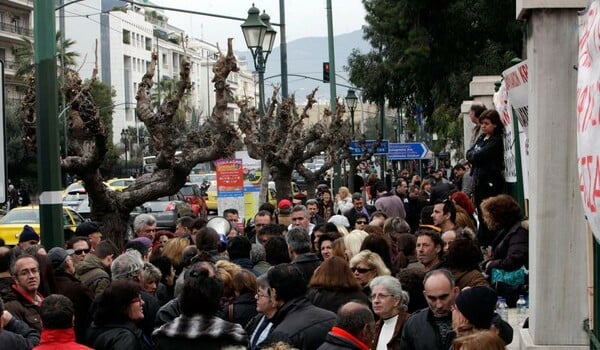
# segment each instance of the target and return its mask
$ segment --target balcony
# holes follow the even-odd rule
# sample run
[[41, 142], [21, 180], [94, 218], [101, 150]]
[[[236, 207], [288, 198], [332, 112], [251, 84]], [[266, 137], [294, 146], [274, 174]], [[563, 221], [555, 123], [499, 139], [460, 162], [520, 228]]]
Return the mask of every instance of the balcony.
[[17, 68], [17, 64], [15, 61], [3, 60], [4, 64], [4, 69], [5, 75], [11, 77], [15, 75]]
[[25, 10], [33, 10], [34, 4], [33, 5], [34, 0], [4, 0], [4, 5], [16, 7]]
[[33, 37], [33, 30], [25, 27], [20, 26], [10, 22], [0, 22], [0, 38], [2, 38], [17, 42], [22, 42], [22, 37], [24, 36], [29, 37]]

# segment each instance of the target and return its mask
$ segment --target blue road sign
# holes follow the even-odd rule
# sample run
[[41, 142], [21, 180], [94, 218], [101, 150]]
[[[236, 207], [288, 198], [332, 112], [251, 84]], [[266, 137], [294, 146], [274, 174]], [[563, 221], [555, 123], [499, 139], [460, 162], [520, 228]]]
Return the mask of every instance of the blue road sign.
[[389, 151], [387, 156], [388, 160], [402, 160], [421, 159], [425, 158], [429, 150], [424, 143], [389, 143]]
[[[375, 140], [365, 140], [366, 151], [363, 148], [360, 144], [358, 140], [352, 140], [350, 144], [351, 156], [358, 156], [362, 155], [366, 152], [368, 152], [372, 149]], [[374, 155], [386, 155], [388, 152], [389, 144], [389, 140], [381, 140], [380, 146], [378, 146]]]

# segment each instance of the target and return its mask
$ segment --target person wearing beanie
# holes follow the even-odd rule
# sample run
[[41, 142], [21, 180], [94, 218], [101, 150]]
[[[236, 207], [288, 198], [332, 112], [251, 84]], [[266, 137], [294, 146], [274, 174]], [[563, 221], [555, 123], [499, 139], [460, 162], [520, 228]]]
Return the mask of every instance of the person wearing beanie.
[[82, 343], [85, 338], [87, 313], [94, 298], [94, 294], [89, 288], [82, 284], [80, 280], [75, 277], [75, 267], [71, 256], [73, 250], [66, 250], [60, 247], [54, 247], [48, 251], [48, 258], [52, 265], [54, 271], [55, 293], [66, 296], [74, 304], [74, 324], [75, 336], [78, 343]]
[[23, 229], [20, 235], [19, 236], [19, 240], [18, 245], [21, 250], [23, 250], [29, 246], [38, 244], [40, 240], [40, 237], [31, 226], [27, 225], [24, 225]]
[[91, 252], [94, 252], [97, 246], [100, 242], [102, 237], [102, 233], [100, 231], [100, 223], [93, 221], [84, 221], [78, 225], [74, 236], [80, 236], [87, 237], [89, 240]]
[[508, 345], [512, 340], [512, 327], [496, 315], [495, 310], [498, 296], [494, 290], [485, 286], [478, 286], [464, 289], [458, 294], [455, 300], [455, 304], [452, 310], [452, 326], [458, 338], [482, 330], [491, 330], [496, 332], [503, 340]]

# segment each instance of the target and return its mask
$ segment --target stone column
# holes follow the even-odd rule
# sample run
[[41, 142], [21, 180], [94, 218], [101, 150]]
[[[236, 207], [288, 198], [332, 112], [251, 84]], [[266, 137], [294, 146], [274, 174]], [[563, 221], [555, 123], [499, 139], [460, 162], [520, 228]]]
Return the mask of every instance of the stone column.
[[[469, 146], [469, 142], [472, 134], [473, 124], [470, 119], [469, 115], [470, 107], [474, 101], [468, 100], [464, 100], [461, 105], [461, 109], [460, 113], [458, 117], [463, 120], [463, 145], [464, 153], [468, 150]], [[460, 158], [466, 158], [465, 153]]]
[[586, 288], [586, 239], [584, 215], [579, 187], [576, 147], [576, 90], [577, 72], [572, 67], [577, 64], [578, 52], [578, 20], [577, 11], [587, 6], [587, 0], [517, 0], [517, 17], [527, 21], [527, 50], [529, 85], [529, 176], [530, 294], [529, 329], [520, 329], [520, 349], [584, 349], [588, 343], [587, 335], [582, 328], [583, 319], [588, 318]]

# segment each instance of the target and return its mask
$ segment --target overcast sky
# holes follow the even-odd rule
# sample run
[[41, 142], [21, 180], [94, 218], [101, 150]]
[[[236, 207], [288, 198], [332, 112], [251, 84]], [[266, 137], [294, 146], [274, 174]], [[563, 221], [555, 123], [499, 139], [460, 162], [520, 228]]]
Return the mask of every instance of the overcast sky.
[[[234, 48], [239, 51], [245, 44], [240, 26], [241, 22], [231, 20], [167, 11], [169, 23], [181, 28], [194, 36], [211, 43], [219, 43], [223, 48], [228, 37], [234, 37]], [[320, 37], [327, 36], [327, 21], [326, 0], [294, 0], [285, 2], [286, 36], [288, 42], [302, 37]], [[252, 1], [228, 0], [205, 0], [193, 1], [171, 0], [152, 0], [155, 4], [168, 7], [242, 18], [246, 18], [248, 9], [252, 6]], [[361, 0], [332, 0], [334, 35], [346, 33], [360, 29], [365, 23], [365, 11]], [[264, 9], [271, 18], [271, 22], [280, 23], [279, 8], [279, 0], [260, 0], [253, 3], [262, 12]], [[279, 46], [280, 37], [278, 33], [275, 46]], [[279, 27], [273, 27], [280, 33]]]

